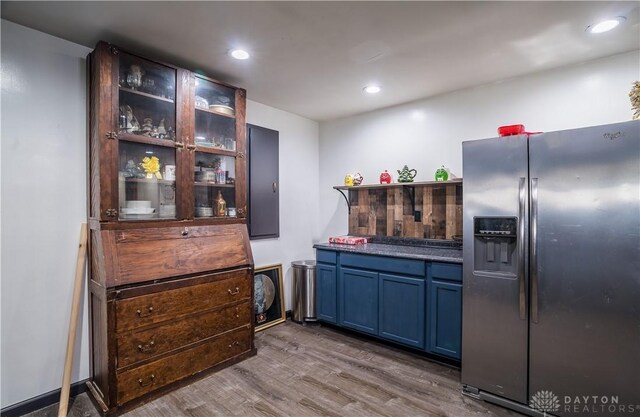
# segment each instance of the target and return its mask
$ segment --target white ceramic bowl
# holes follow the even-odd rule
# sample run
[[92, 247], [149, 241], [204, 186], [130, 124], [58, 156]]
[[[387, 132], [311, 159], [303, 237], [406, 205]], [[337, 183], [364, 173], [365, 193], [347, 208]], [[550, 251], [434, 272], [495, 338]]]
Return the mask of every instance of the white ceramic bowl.
[[129, 208], [151, 208], [151, 201], [141, 200], [128, 200], [130, 201], [126, 201], [126, 207]]

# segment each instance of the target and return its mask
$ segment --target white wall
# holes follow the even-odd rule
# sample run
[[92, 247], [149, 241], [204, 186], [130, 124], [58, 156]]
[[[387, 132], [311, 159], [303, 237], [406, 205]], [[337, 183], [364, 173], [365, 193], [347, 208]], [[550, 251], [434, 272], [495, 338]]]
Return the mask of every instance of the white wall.
[[[85, 58], [90, 49], [2, 20], [1, 25], [2, 58], [1, 171], [1, 303], [1, 408], [59, 388], [61, 383], [80, 224], [86, 220], [86, 129]], [[256, 266], [282, 262], [286, 277], [287, 308], [290, 308], [291, 260], [313, 258], [312, 240], [317, 234], [318, 205], [318, 124], [298, 116], [248, 100], [247, 122], [280, 131], [280, 238], [251, 242]], [[84, 308], [78, 338], [77, 357], [72, 382], [89, 378], [88, 329], [85, 288], [83, 300]]]
[[[80, 225], [86, 221], [86, 156], [85, 59], [88, 49], [2, 20], [1, 27], [2, 94], [1, 135], [1, 209], [2, 213], [1, 254], [1, 406], [4, 407], [61, 387]], [[84, 305], [77, 345], [78, 358], [72, 374], [74, 382], [89, 377], [86, 299], [86, 285], [83, 300]]]
[[[320, 123], [320, 238], [325, 241], [328, 236], [348, 233], [347, 204], [332, 186], [342, 183], [346, 173], [359, 171], [364, 177], [364, 183], [378, 183], [379, 173], [386, 169], [397, 178], [397, 170], [406, 164], [418, 171], [417, 180], [432, 180], [436, 169], [443, 164], [462, 177], [462, 152], [461, 145], [463, 141], [497, 136], [497, 126], [523, 123], [528, 131], [550, 131], [604, 124], [630, 120], [632, 115], [628, 94], [634, 81], [640, 79], [640, 53], [636, 51], [586, 63], [463, 90], [457, 92], [347, 118]], [[380, 94], [394, 94], [391, 90]], [[375, 100], [375, 96], [362, 98]]]
[[319, 203], [319, 169], [318, 146], [319, 128], [318, 123], [265, 105], [247, 100], [247, 123], [279, 131], [280, 227], [280, 239], [255, 240], [251, 242], [256, 267], [282, 263], [285, 282], [285, 302], [287, 311], [291, 309], [291, 299], [292, 277], [291, 262], [296, 260], [315, 259], [315, 254], [312, 246], [318, 235]]

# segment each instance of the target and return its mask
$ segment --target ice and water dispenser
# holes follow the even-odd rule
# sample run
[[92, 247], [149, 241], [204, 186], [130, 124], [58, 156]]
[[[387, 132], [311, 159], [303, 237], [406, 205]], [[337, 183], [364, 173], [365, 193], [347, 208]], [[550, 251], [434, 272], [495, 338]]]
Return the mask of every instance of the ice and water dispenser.
[[517, 275], [517, 217], [474, 217], [474, 270], [480, 272], [497, 273], [501, 275]]

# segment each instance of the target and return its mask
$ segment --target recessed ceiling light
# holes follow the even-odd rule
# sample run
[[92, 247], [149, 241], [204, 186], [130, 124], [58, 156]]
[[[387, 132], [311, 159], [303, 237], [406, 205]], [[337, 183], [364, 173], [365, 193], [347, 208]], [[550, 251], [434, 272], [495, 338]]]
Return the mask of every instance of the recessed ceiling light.
[[246, 51], [241, 49], [234, 49], [229, 52], [232, 57], [239, 60], [245, 60], [250, 58], [250, 54]]
[[368, 85], [363, 88], [363, 91], [370, 94], [375, 94], [380, 92], [381, 91], [381, 87], [377, 85]]
[[622, 17], [617, 17], [612, 19], [608, 19], [600, 22], [596, 24], [588, 26], [586, 30], [591, 33], [597, 34], [607, 32], [617, 27], [618, 25], [626, 20], [626, 18], [621, 16]]

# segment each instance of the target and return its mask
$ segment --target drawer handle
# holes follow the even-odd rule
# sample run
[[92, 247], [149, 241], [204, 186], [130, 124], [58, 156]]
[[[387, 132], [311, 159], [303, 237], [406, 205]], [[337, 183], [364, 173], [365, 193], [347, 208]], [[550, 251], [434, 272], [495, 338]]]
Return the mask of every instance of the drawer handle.
[[142, 379], [138, 379], [139, 386], [143, 387], [148, 386], [153, 384], [155, 379], [155, 375], [153, 374], [151, 374], [149, 378], [146, 382]]
[[235, 346], [238, 346], [239, 345], [239, 341], [235, 341], [233, 342], [230, 344], [229, 344], [228, 348], [230, 349]]
[[143, 313], [139, 308], [136, 312], [139, 317], [142, 318], [150, 316], [153, 312], [154, 310], [152, 306], [148, 307], [148, 308], [146, 313]]
[[237, 307], [235, 308], [236, 312], [235, 317], [238, 318], [240, 317], [239, 312], [239, 307]]
[[141, 345], [143, 344], [138, 345], [138, 350], [141, 352], [147, 352], [152, 349], [154, 348], [154, 340], [152, 340], [146, 345]]
[[235, 295], [239, 294], [240, 290], [239, 287], [235, 287], [235, 290], [233, 291], [230, 289], [228, 289], [228, 293], [231, 295]]
[[189, 230], [185, 227], [181, 232], [182, 237], [183, 236], [187, 236], [189, 234]]

